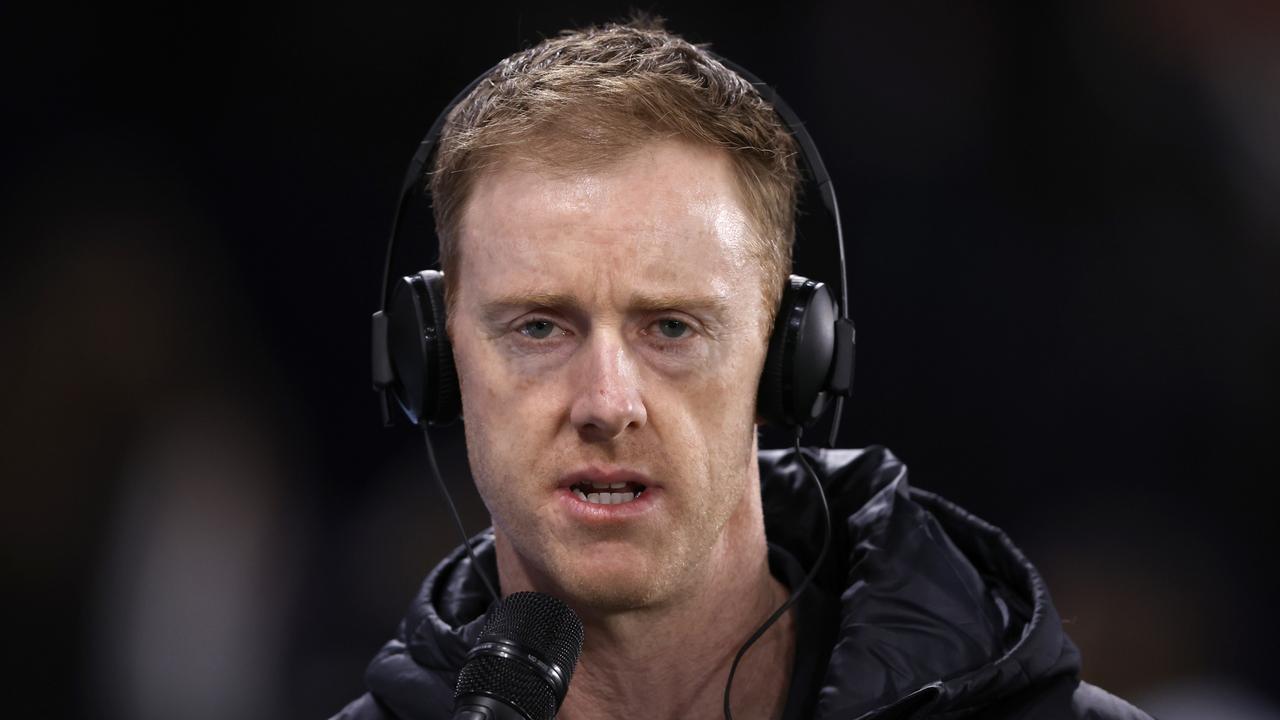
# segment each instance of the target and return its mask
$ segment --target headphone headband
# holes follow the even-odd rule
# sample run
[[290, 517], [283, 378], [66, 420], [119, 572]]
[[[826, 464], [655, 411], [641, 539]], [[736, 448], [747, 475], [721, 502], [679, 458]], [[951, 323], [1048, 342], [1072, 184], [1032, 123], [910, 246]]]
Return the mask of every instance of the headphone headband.
[[426, 166], [451, 111], [465, 99], [481, 82], [489, 77], [502, 63], [498, 63], [472, 81], [451, 100], [436, 118], [416, 150], [403, 179], [396, 214], [393, 220], [390, 236], [386, 252], [380, 298], [380, 310], [385, 311], [389, 300], [388, 294], [400, 221], [409, 203], [418, 191], [420, 182], [424, 176]]

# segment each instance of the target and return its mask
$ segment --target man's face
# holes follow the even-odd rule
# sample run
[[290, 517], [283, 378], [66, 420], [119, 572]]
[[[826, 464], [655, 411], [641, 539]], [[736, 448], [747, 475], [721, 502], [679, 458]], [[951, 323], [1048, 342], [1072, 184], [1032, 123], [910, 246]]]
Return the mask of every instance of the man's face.
[[586, 606], [621, 609], [657, 604], [693, 587], [710, 562], [727, 554], [726, 529], [749, 520], [756, 485], [754, 431], [756, 389], [764, 358], [768, 316], [760, 292], [763, 273], [747, 254], [751, 227], [735, 187], [729, 157], [722, 151], [672, 140], [652, 141], [604, 170], [571, 173], [514, 161], [501, 164], [478, 181], [462, 217], [460, 266], [449, 329], [459, 372], [470, 463], [500, 540], [524, 571]]

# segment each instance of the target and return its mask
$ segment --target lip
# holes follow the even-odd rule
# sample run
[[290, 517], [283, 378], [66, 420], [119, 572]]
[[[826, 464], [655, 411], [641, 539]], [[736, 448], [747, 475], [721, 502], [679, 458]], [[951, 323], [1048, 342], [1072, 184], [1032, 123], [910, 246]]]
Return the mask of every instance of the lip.
[[642, 473], [623, 468], [592, 466], [570, 472], [561, 478], [558, 484], [558, 488], [567, 489], [578, 483], [595, 483], [600, 484], [624, 482], [632, 482], [645, 486], [646, 490], [656, 487], [656, 483]]
[[[556, 490], [558, 500], [567, 513], [576, 520], [590, 524], [600, 524], [618, 522], [636, 518], [650, 512], [661, 499], [662, 489], [643, 473], [626, 469], [593, 466], [571, 472], [561, 478]], [[573, 485], [580, 483], [613, 483], [630, 482], [643, 485], [646, 489], [640, 496], [627, 503], [603, 505], [580, 500], [571, 489]]]

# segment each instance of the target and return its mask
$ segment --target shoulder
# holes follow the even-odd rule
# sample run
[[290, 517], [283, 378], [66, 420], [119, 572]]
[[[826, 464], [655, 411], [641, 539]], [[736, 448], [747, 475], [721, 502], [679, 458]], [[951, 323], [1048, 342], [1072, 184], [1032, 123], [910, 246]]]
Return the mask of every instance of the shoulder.
[[1063, 674], [1032, 685], [994, 701], [967, 702], [970, 698], [946, 697], [946, 691], [939, 687], [932, 692], [919, 692], [870, 715], [863, 716], [860, 720], [886, 720], [900, 717], [931, 718], [979, 717], [985, 720], [1153, 720], [1151, 716], [1127, 702], [1094, 685], [1081, 681], [1074, 674]]
[[[1056, 676], [1034, 684], [984, 707], [979, 713], [980, 717], [1004, 720], [1152, 720], [1151, 716], [1124, 700], [1099, 687], [1080, 680], [1073, 672]], [[958, 709], [956, 705], [945, 704], [935, 709], [944, 711], [939, 715], [948, 715], [948, 711]]]
[[978, 717], [1000, 720], [1150, 720], [1149, 716], [1121, 699], [1079, 679], [1079, 653], [1064, 631], [1040, 573], [1002, 530], [936, 495], [910, 487], [906, 466], [882, 446], [860, 450], [761, 451], [760, 458], [767, 535], [808, 567], [819, 557], [822, 507], [807, 476], [811, 467], [825, 489], [832, 520], [831, 548], [814, 583], [839, 601], [839, 625], [822, 687], [818, 715], [825, 718]]

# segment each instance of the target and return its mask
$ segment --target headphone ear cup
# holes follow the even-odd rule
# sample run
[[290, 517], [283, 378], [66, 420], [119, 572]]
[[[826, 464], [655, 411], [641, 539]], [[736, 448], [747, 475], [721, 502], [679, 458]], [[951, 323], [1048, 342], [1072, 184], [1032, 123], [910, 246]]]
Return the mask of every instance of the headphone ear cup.
[[418, 274], [423, 278], [428, 290], [427, 296], [430, 300], [433, 325], [436, 329], [434, 347], [436, 355], [433, 375], [429, 383], [434, 387], [435, 403], [434, 411], [428, 419], [432, 425], [450, 424], [461, 416], [461, 405], [459, 385], [453, 352], [447, 331], [447, 307], [445, 301], [444, 276], [441, 271], [429, 270]]
[[461, 406], [457, 379], [451, 347], [446, 333], [446, 316], [442, 273], [431, 269], [400, 279], [393, 290], [388, 307], [387, 347], [393, 376], [391, 390], [408, 419], [415, 424], [425, 421], [432, 425], [448, 424], [459, 417]]
[[783, 358], [786, 353], [785, 345], [787, 340], [785, 328], [793, 311], [793, 293], [791, 278], [785, 284], [771, 331], [767, 353], [761, 376], [757, 394], [757, 414], [768, 425], [786, 425], [786, 415], [782, 399], [782, 386]]
[[804, 427], [813, 423], [827, 408], [831, 397], [826, 392], [831, 367], [834, 360], [836, 307], [834, 299], [826, 285], [792, 274], [784, 288], [772, 331], [757, 397], [758, 414], [766, 423], [790, 427]]

